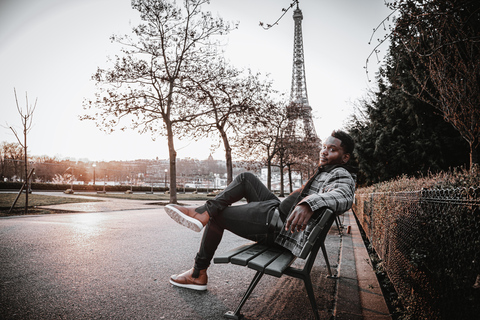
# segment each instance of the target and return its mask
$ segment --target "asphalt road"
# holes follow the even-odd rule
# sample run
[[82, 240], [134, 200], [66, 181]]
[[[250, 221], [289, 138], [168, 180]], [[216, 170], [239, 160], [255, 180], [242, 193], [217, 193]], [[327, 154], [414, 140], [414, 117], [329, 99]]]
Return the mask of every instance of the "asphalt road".
[[[0, 319], [223, 319], [224, 312], [235, 308], [254, 275], [254, 271], [247, 268], [229, 265], [214, 265], [209, 268], [208, 291], [202, 292], [173, 287], [168, 281], [170, 275], [191, 268], [202, 234], [191, 231], [177, 224], [167, 216], [163, 208], [154, 206], [149, 209], [85, 213], [59, 214], [0, 218]], [[304, 286], [300, 280], [287, 277], [277, 278], [265, 275], [244, 307], [243, 312], [246, 319], [311, 319], [313, 316]], [[326, 278], [324, 259], [319, 254], [312, 272], [317, 301], [322, 319], [330, 319], [334, 305], [335, 280]], [[339, 256], [340, 238], [333, 227], [326, 243], [332, 268], [336, 268]], [[223, 252], [249, 241], [226, 232], [217, 252]]]

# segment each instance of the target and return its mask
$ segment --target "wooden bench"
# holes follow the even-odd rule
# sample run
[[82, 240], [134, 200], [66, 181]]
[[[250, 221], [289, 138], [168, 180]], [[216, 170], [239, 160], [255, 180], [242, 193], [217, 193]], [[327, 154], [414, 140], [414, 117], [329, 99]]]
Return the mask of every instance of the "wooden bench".
[[304, 280], [305, 285], [312, 308], [316, 319], [319, 319], [319, 315], [310, 274], [319, 249], [322, 249], [323, 254], [327, 267], [329, 277], [333, 277], [324, 243], [329, 230], [336, 219], [336, 216], [331, 209], [325, 209], [324, 214], [319, 223], [321, 230], [316, 239], [302, 269], [291, 267], [296, 258], [290, 251], [277, 245], [273, 246], [256, 243], [247, 244], [217, 256], [213, 259], [215, 264], [224, 263], [231, 263], [236, 265], [245, 266], [257, 271], [247, 290], [235, 311], [229, 311], [224, 314], [224, 317], [230, 319], [242, 319], [241, 309], [252, 292], [264, 274], [279, 277], [285, 275]]

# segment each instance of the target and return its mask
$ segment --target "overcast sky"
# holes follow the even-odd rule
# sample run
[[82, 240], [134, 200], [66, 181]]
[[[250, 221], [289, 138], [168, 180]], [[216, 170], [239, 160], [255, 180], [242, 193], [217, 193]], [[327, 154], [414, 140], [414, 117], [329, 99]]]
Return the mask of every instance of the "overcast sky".
[[[79, 115], [83, 114], [82, 100], [93, 97], [94, 82], [90, 78], [98, 67], [108, 67], [107, 57], [116, 55], [119, 47], [108, 40], [112, 34], [130, 34], [132, 26], [139, 23], [138, 12], [130, 8], [130, 0], [0, 0], [0, 141], [16, 142], [16, 138], [8, 126], [12, 126], [21, 131], [20, 117], [16, 108], [13, 89], [16, 88], [20, 106], [24, 107], [26, 92], [31, 105], [38, 98], [33, 121], [34, 125], [28, 137], [29, 154], [96, 161], [168, 158], [166, 138], [157, 136], [155, 142], [149, 134], [141, 135], [133, 131], [104, 134], [91, 122], [79, 121]], [[313, 112], [316, 132], [323, 140], [333, 129], [342, 128], [352, 111], [354, 103], [366, 95], [370, 85], [363, 67], [376, 42], [368, 45], [373, 30], [390, 12], [382, 0], [299, 0], [304, 17], [302, 26], [308, 96]], [[294, 29], [293, 10], [289, 11], [276, 27], [263, 31], [258, 22], [273, 23], [282, 13], [282, 8], [287, 8], [292, 0], [211, 0], [211, 4], [203, 8], [227, 20], [240, 22], [239, 27], [229, 35], [225, 55], [237, 68], [248, 68], [271, 76], [276, 89], [289, 94], [292, 74]], [[176, 141], [177, 157], [206, 159], [211, 152], [215, 159], [224, 159], [222, 146], [211, 151], [210, 142]], [[371, 79], [379, 67], [374, 57], [368, 65]], [[384, 44], [381, 55], [388, 48]], [[375, 38], [379, 38], [384, 34], [380, 33]]]

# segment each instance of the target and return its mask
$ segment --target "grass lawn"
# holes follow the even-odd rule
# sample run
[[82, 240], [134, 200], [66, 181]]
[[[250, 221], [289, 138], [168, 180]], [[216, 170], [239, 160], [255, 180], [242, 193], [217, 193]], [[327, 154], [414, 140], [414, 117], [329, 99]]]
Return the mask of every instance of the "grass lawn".
[[[61, 204], [72, 203], [88, 202], [97, 201], [102, 201], [100, 200], [89, 199], [62, 197], [58, 196], [40, 195], [32, 193], [34, 194], [29, 194], [28, 209], [28, 214], [55, 213], [55, 211], [38, 208], [35, 207]], [[0, 193], [0, 216], [8, 216], [8, 212], [16, 197], [17, 197], [17, 193]], [[25, 202], [25, 194], [21, 194], [16, 204], [11, 213], [13, 215], [24, 214]]]
[[[157, 200], [162, 200], [167, 201], [171, 198], [169, 194], [159, 193], [150, 194], [144, 193], [135, 193], [131, 194], [115, 193], [107, 193], [103, 194], [88, 194], [88, 196], [102, 197], [111, 198], [125, 199], [134, 200], [150, 200], [154, 201]], [[181, 193], [177, 193], [177, 200], [206, 200], [210, 198], [207, 194], [194, 194], [190, 193], [186, 194]], [[80, 195], [82, 193], [77, 193]]]

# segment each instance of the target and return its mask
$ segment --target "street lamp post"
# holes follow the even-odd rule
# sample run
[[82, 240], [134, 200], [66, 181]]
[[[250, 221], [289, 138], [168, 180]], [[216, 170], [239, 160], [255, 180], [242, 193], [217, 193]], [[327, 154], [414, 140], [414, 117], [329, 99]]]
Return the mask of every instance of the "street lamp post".
[[164, 180], [165, 186], [165, 193], [167, 190], [167, 174], [168, 170], [166, 168], [165, 171], [165, 176]]
[[95, 163], [91, 166], [93, 166], [93, 186], [95, 186], [95, 173], [96, 163]]

